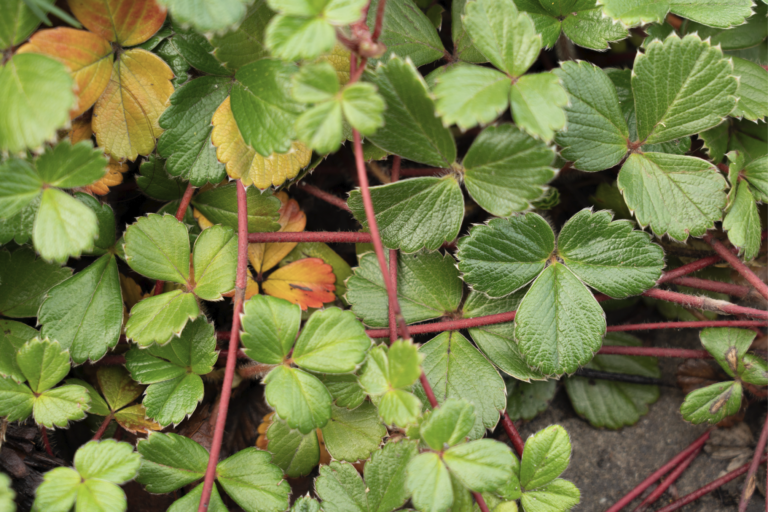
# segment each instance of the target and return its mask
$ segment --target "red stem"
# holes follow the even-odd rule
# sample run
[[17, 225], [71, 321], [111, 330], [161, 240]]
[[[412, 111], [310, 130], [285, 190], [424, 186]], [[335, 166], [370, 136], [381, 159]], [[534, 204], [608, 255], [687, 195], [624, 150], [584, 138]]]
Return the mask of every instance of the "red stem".
[[348, 212], [351, 212], [350, 208], [344, 200], [334, 195], [324, 191], [317, 187], [316, 186], [302, 183], [298, 185], [299, 189], [312, 195], [330, 204]]
[[684, 450], [671, 459], [663, 466], [653, 473], [606, 511], [607, 512], [617, 512], [630, 503], [638, 496], [660, 478], [687, 458], [692, 453], [704, 445], [710, 435], [710, 431], [707, 431]]
[[693, 461], [697, 458], [703, 447], [700, 446], [683, 461], [667, 476], [661, 484], [657, 486], [649, 496], [644, 499], [641, 503], [633, 512], [642, 512], [646, 509], [648, 505], [655, 503], [662, 495], [682, 474]]
[[764, 454], [766, 445], [768, 441], [768, 416], [766, 418], [754, 455], [750, 464], [745, 483], [742, 492], [739, 505], [738, 512], [745, 512], [755, 488], [756, 484], [756, 474], [759, 464], [760, 456]]
[[674, 284], [715, 292], [722, 293], [740, 298], [746, 297], [750, 292], [750, 288], [734, 284], [702, 279], [694, 277], [680, 277], [668, 281]]
[[247, 235], [248, 243], [291, 242], [313, 242], [336, 243], [372, 243], [372, 237], [370, 233], [354, 232], [266, 232], [262, 233], [251, 233]]
[[481, 512], [489, 512], [489, 509], [481, 493], [475, 492], [473, 490], [472, 494], [479, 507]]
[[724, 301], [703, 297], [692, 296], [666, 290], [655, 289], [651, 289], [642, 294], [648, 297], [675, 303], [694, 308], [714, 311], [719, 313], [731, 315], [737, 315], [741, 314], [752, 317], [764, 319], [768, 319], [768, 311], [764, 311], [740, 306]]
[[245, 294], [247, 271], [247, 249], [248, 245], [247, 220], [247, 200], [245, 188], [240, 181], [237, 190], [238, 214], [238, 261], [232, 325], [224, 377], [221, 394], [218, 413], [214, 429], [214, 433], [198, 512], [203, 512], [207, 510], [216, 475], [216, 470], [223, 438], [236, 363], [239, 343], [240, 319]]
[[518, 456], [522, 458], [524, 449], [524, 442], [513, 422], [509, 416], [506, 410], [500, 411], [502, 424]]
[[[748, 471], [749, 464], [745, 464], [739, 468], [713, 481], [700, 489], [689, 494], [667, 506], [655, 512], [673, 512], [709, 493], [734, 479]], [[760, 462], [766, 461], [766, 455], [764, 455], [760, 460]]]
[[703, 239], [709, 243], [720, 256], [725, 260], [743, 277], [768, 301], [768, 284], [765, 283], [757, 276], [735, 255], [724, 246], [719, 240], [715, 239], [710, 235], [706, 234]]
[[690, 263], [669, 271], [665, 272], [657, 282], [658, 285], [672, 280], [701, 270], [721, 261], [721, 256], [713, 255]]
[[[390, 283], [393, 289], [393, 295], [397, 298], [397, 278], [398, 254], [397, 250], [389, 250], [389, 263]], [[388, 306], [388, 313], [389, 335], [390, 345], [394, 343], [397, 339], [397, 320], [394, 308]], [[394, 155], [390, 178], [392, 184], [399, 180], [399, 175], [401, 160], [400, 156]]]
[[106, 430], [110, 423], [113, 418], [112, 412], [105, 417], [105, 418], [101, 425], [91, 440], [99, 440], [102, 436]]
[[53, 453], [51, 445], [49, 441], [47, 433], [47, 429], [43, 426], [41, 425], [40, 427], [41, 435], [45, 449], [48, 455], [52, 457], [55, 457], [54, 453]]
[[385, 10], [386, 0], [380, 0], [377, 6], [376, 18], [375, 21], [374, 30], [371, 36], [371, 38], [374, 43], [377, 42], [382, 32], [383, 26], [383, 22]]
[[608, 332], [620, 332], [644, 330], [674, 329], [689, 328], [727, 327], [757, 327], [764, 326], [766, 322], [759, 320], [715, 320], [713, 321], [690, 321], [668, 322], [653, 323], [633, 324], [610, 326], [607, 329]]
[[[512, 321], [515, 317], [516, 311], [503, 313], [467, 319], [454, 320], [417, 325], [409, 327], [412, 334], [419, 334], [452, 330], [457, 330], [501, 323]], [[389, 329], [366, 330], [370, 338], [382, 338], [388, 336]]]
[[[195, 188], [191, 183], [189, 183], [182, 197], [174, 218], [181, 222], [185, 215], [194, 192]], [[153, 292], [153, 296], [156, 296], [162, 293], [164, 288], [164, 281], [160, 280], [157, 280]]]
[[705, 350], [697, 350], [668, 348], [646, 347], [616, 346], [603, 346], [597, 353], [601, 355], [617, 355], [640, 356], [663, 357], [669, 357], [689, 359], [710, 359], [713, 357]]

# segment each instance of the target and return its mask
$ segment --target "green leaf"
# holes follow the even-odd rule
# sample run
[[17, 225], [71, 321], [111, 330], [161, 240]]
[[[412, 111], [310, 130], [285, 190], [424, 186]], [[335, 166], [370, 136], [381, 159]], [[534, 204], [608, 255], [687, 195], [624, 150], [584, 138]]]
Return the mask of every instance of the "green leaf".
[[320, 506], [319, 502], [315, 499], [308, 496], [300, 497], [293, 503], [291, 508], [291, 512], [320, 512]]
[[369, 458], [372, 452], [379, 448], [383, 438], [387, 433], [387, 429], [381, 422], [375, 406], [369, 402], [364, 402], [363, 404], [352, 410], [341, 407], [332, 406], [330, 419], [322, 429], [323, 437], [326, 448], [334, 459], [352, 462]]
[[302, 59], [310, 60], [332, 50], [335, 42], [335, 34], [333, 26], [320, 17], [304, 17], [277, 15], [272, 19], [267, 27], [265, 41], [272, 54], [286, 61], [292, 61]]
[[177, 46], [171, 43], [168, 39], [164, 39], [153, 51], [166, 62], [175, 76], [171, 81], [174, 87], [179, 87], [188, 81], [190, 68], [188, 62], [181, 54]]
[[293, 360], [296, 365], [308, 370], [329, 373], [350, 373], [364, 360], [371, 343], [363, 327], [351, 311], [344, 311], [337, 308], [328, 308], [314, 312], [304, 326], [295, 345], [293, 353]]
[[326, 388], [317, 378], [301, 370], [279, 365], [265, 377], [264, 382], [266, 386], [265, 395], [268, 404], [275, 409], [279, 417], [285, 420], [291, 428], [297, 428], [303, 435], [316, 428], [322, 428], [328, 421], [331, 415], [331, 397]]
[[190, 293], [184, 293], [179, 289], [156, 296], [147, 298], [136, 304], [131, 310], [131, 314], [125, 326], [125, 333], [127, 338], [134, 341], [140, 346], [145, 347], [154, 343], [165, 344], [175, 335], [180, 335], [188, 320], [194, 320], [200, 313], [199, 306], [194, 295]]
[[494, 491], [500, 488], [513, 477], [513, 467], [517, 466], [515, 459], [510, 447], [498, 441], [490, 439], [483, 439], [455, 446], [447, 450], [443, 455], [444, 462], [454, 476], [466, 487], [477, 492]]
[[132, 269], [147, 277], [186, 285], [190, 279], [190, 246], [186, 226], [172, 215], [149, 214], [128, 227], [124, 236], [126, 260]]
[[69, 352], [61, 347], [58, 342], [45, 339], [34, 338], [22, 346], [16, 354], [17, 365], [25, 377], [32, 391], [36, 393], [41, 393], [53, 387], [67, 375], [70, 369]]
[[263, 59], [239, 68], [235, 76], [236, 82], [231, 91], [231, 105], [236, 122], [246, 144], [265, 157], [269, 157], [273, 152], [284, 153], [288, 151], [295, 136], [293, 126], [296, 119], [303, 109], [302, 105], [295, 101], [290, 94], [290, 82], [295, 66], [270, 59]]
[[210, 40], [215, 49], [213, 54], [229, 71], [235, 71], [246, 65], [268, 56], [269, 54], [264, 44], [264, 33], [269, 22], [274, 13], [267, 5], [266, 0], [256, 0], [248, 9], [246, 14], [239, 26], [222, 35], [214, 35]]
[[567, 119], [566, 129], [557, 134], [556, 142], [563, 147], [562, 154], [563, 158], [574, 162], [574, 168], [586, 171], [600, 171], [618, 164], [628, 151], [629, 130], [620, 106], [616, 89], [606, 74], [598, 67], [583, 61], [575, 62], [569, 61], [553, 72], [561, 79], [570, 99], [570, 105], [565, 108]]
[[[689, 35], [681, 39], [674, 35], [662, 42], [655, 40], [648, 45], [645, 53], [639, 55], [633, 69], [632, 86], [635, 97], [638, 135], [639, 140], [649, 144], [669, 141], [714, 127], [734, 109], [738, 82], [732, 75], [734, 66], [723, 57], [720, 49], [711, 47], [708, 42], [702, 42], [697, 35]], [[675, 69], [674, 77], [670, 80], [669, 69]]]
[[0, 282], [3, 288], [3, 292], [0, 296], [0, 312], [3, 316], [17, 318], [37, 316], [40, 307], [49, 289], [71, 276], [72, 269], [38, 259], [30, 248], [22, 247], [11, 253], [7, 251], [0, 251]]
[[[192, 204], [209, 220], [215, 224], [222, 224], [234, 230], [238, 230], [237, 219], [237, 208], [236, 187], [241, 185], [235, 182], [226, 185], [214, 188], [193, 197]], [[279, 217], [278, 211], [281, 205], [280, 201], [269, 192], [262, 193], [254, 187], [249, 187], [246, 191], [246, 197], [248, 216], [248, 232], [262, 232], [277, 231], [280, 227], [277, 221]]]
[[[414, 64], [397, 57], [393, 57], [384, 64], [378, 64], [375, 73], [366, 74], [366, 79], [375, 84], [387, 107], [384, 113], [384, 125], [368, 138], [378, 147], [390, 153], [397, 154], [407, 159], [436, 167], [448, 168], [456, 160], [456, 145], [450, 132], [435, 115], [435, 105], [430, 97], [425, 83]], [[405, 0], [397, 4], [406, 5]]]
[[409, 497], [405, 487], [406, 469], [411, 459], [418, 454], [417, 442], [403, 440], [399, 442], [389, 442], [382, 449], [373, 453], [370, 461], [365, 464], [364, 473], [367, 489], [368, 511], [373, 512], [391, 512], [403, 506]]
[[299, 69], [298, 73], [294, 74], [292, 78], [292, 95], [295, 100], [304, 103], [317, 103], [330, 100], [339, 92], [340, 88], [339, 79], [333, 66], [328, 61], [322, 61], [312, 64], [306, 64]]
[[768, 203], [768, 156], [764, 156], [756, 158], [749, 162], [743, 170], [743, 177], [749, 182], [751, 190], [757, 200], [764, 203]]
[[386, 392], [381, 398], [378, 404], [379, 415], [386, 424], [404, 427], [416, 423], [423, 408], [422, 402], [411, 392], [399, 389], [394, 389]]
[[290, 352], [292, 348], [298, 332], [301, 320], [301, 310], [298, 305], [292, 304], [285, 300], [265, 295], [256, 295], [245, 303], [242, 321], [242, 328], [243, 332], [241, 338], [246, 355], [256, 361], [266, 364], [281, 364]]
[[[766, 36], [765, 29], [765, 20], [768, 9], [764, 2], [755, 2], [755, 8], [752, 15], [747, 19], [746, 23], [729, 29], [711, 27], [687, 20], [681, 28], [683, 33], [698, 33], [702, 39], [710, 39], [712, 46], [719, 46], [724, 50], [737, 50], [744, 49], [757, 50], [756, 46], [763, 42]], [[749, 55], [748, 51], [743, 53]]]
[[[434, 26], [418, 6], [411, 0], [401, 0], [396, 2], [387, 2], [384, 9], [384, 16], [382, 26], [382, 32], [379, 40], [386, 48], [386, 52], [380, 57], [379, 62], [389, 62], [392, 56], [396, 55], [403, 59], [409, 58], [417, 68], [435, 61], [443, 56], [444, 48], [439, 36]], [[367, 25], [373, 28], [378, 9], [379, 0], [372, 0], [368, 9]]]
[[680, 409], [684, 419], [695, 424], [705, 423], [716, 424], [728, 416], [736, 414], [741, 407], [742, 395], [742, 386], [740, 382], [728, 381], [714, 384], [688, 393]]
[[170, 380], [151, 384], [147, 389], [142, 403], [146, 409], [146, 415], [164, 426], [171, 424], [177, 425], [193, 413], [198, 403], [203, 399], [204, 389], [202, 379], [196, 374], [187, 374]]
[[722, 228], [728, 232], [728, 238], [732, 245], [740, 249], [746, 262], [757, 256], [761, 243], [761, 220], [755, 200], [747, 181], [738, 181], [736, 185], [735, 198], [723, 221]]
[[406, 481], [406, 487], [412, 495], [412, 502], [419, 511], [426, 512], [445, 512], [451, 507], [454, 501], [454, 495], [450, 475], [438, 454], [433, 452], [424, 452], [412, 458], [407, 468]]
[[521, 502], [526, 512], [560, 512], [569, 510], [579, 504], [580, 500], [580, 493], [574, 484], [566, 480], [558, 478], [546, 485], [531, 491], [524, 492], [521, 499]]
[[81, 483], [78, 489], [76, 509], [98, 512], [125, 511], [127, 508], [127, 500], [125, 494], [119, 487], [114, 484], [96, 479], [92, 479]]
[[384, 123], [383, 113], [385, 108], [384, 99], [377, 93], [376, 89], [372, 84], [359, 82], [345, 86], [341, 94], [341, 105], [345, 118], [353, 128], [358, 130], [363, 136], [372, 136]]
[[49, 188], [44, 190], [33, 229], [33, 237], [35, 249], [46, 260], [63, 263], [70, 257], [79, 257], [81, 253], [92, 250], [94, 246], [94, 240], [99, 233], [97, 218], [94, 212], [86, 206], [69, 195], [57, 189]]
[[202, 300], [214, 301], [222, 300], [222, 293], [234, 290], [237, 267], [237, 249], [238, 241], [237, 236], [232, 228], [216, 225], [204, 230], [196, 239], [193, 254], [194, 275], [196, 283], [192, 292]]
[[[370, 188], [370, 192], [383, 244], [390, 249], [400, 249], [405, 253], [412, 253], [424, 248], [433, 251], [439, 248], [443, 242], [453, 240], [459, 233], [464, 212], [462, 191], [455, 178], [451, 175], [442, 178], [430, 177], [416, 178]], [[366, 230], [368, 226], [362, 198], [359, 190], [355, 190], [350, 193], [348, 203], [354, 215], [363, 225]]]
[[389, 348], [380, 345], [373, 348], [370, 353], [364, 367], [360, 372], [360, 383], [367, 393], [372, 396], [378, 396], [394, 389], [409, 389], [419, 377], [421, 373], [420, 367], [421, 361], [417, 346], [409, 340], [397, 340]]
[[[15, 500], [16, 493], [11, 486], [11, 480], [4, 472], [0, 477], [0, 508], [9, 512], [15, 512], [16, 509]], [[22, 4], [20, 0], [18, 4]]]
[[183, 196], [187, 186], [187, 182], [170, 176], [165, 170], [165, 160], [159, 159], [154, 155], [150, 155], [148, 159], [139, 166], [139, 175], [136, 176], [136, 181], [140, 189], [149, 197], [162, 201], [171, 201], [179, 199]]
[[730, 328], [708, 328], [702, 330], [700, 333], [701, 342], [705, 349], [709, 352], [728, 375], [734, 378], [742, 373], [744, 369], [743, 359], [750, 347], [756, 335], [753, 331], [744, 329]]
[[516, 124], [530, 134], [547, 142], [551, 142], [556, 132], [566, 126], [566, 116], [563, 109], [568, 103], [568, 96], [559, 79], [555, 74], [548, 72], [522, 76], [511, 88], [510, 97], [510, 105]]
[[600, 7], [594, 2], [588, 1], [581, 5], [591, 5], [590, 9], [581, 9], [575, 13], [562, 13], [566, 16], [562, 24], [563, 33], [577, 45], [598, 50], [605, 50], [609, 48], [609, 43], [622, 40], [628, 36], [628, 31], [621, 24], [613, 22], [610, 18], [604, 17]]
[[[450, 398], [462, 398], [475, 406], [476, 423], [468, 437], [474, 439], [482, 437], [486, 429], [492, 429], [498, 421], [500, 411], [505, 407], [506, 399], [504, 382], [497, 372], [484, 356], [474, 348], [468, 340], [458, 332], [450, 331], [441, 334], [420, 347], [420, 352], [426, 356], [422, 364], [422, 369], [432, 387], [440, 405]], [[414, 390], [423, 403], [428, 403], [422, 387], [419, 383]], [[481, 381], [483, 386], [477, 386]]]
[[168, 493], [200, 479], [204, 476], [209, 456], [208, 452], [196, 442], [188, 438], [172, 433], [165, 434], [153, 432], [145, 439], [140, 439], [137, 444], [137, 452], [142, 455], [141, 466], [136, 481], [144, 486], [149, 493]]
[[268, 441], [268, 450], [272, 455], [272, 462], [282, 469], [288, 477], [295, 478], [309, 474], [318, 463], [320, 459], [320, 447], [316, 432], [311, 431], [306, 435], [290, 429], [284, 421], [278, 419], [271, 423], [266, 433]]
[[[458, 311], [462, 296], [462, 283], [453, 257], [448, 254], [443, 255], [438, 252], [418, 252], [411, 255], [400, 255], [398, 259], [397, 288], [398, 299], [404, 319], [408, 324], [440, 317]], [[384, 327], [388, 325], [388, 297], [375, 253], [369, 253], [360, 258], [360, 266], [354, 269], [354, 274], [348, 281], [348, 291], [346, 297], [355, 315], [367, 325], [373, 327]]]
[[119, 442], [112, 439], [98, 441], [91, 441], [80, 447], [75, 454], [74, 465], [83, 479], [95, 479], [116, 484], [121, 484], [133, 479], [136, 475], [141, 462], [141, 456], [133, 450], [133, 446], [129, 443]]
[[437, 113], [442, 117], [444, 124], [449, 125], [455, 124], [462, 130], [467, 130], [478, 124], [486, 124], [492, 122], [508, 107], [511, 85], [509, 77], [494, 69], [477, 66], [463, 65], [458, 65], [451, 68], [437, 78], [437, 83], [434, 89]]
[[764, 386], [768, 385], [768, 362], [756, 355], [752, 354], [748, 354], [743, 357], [744, 364], [744, 368], [739, 377], [745, 382], [759, 386]]
[[[203, 483], [200, 483], [190, 492], [183, 497], [175, 501], [167, 512], [185, 512], [193, 509], [198, 506], [201, 500], [203, 487]], [[218, 488], [215, 484], [212, 489], [211, 495], [208, 507], [208, 512], [229, 512], [219, 493]]]
[[343, 132], [342, 106], [340, 101], [335, 99], [323, 102], [303, 112], [296, 120], [295, 127], [297, 137], [309, 147], [321, 154], [333, 153], [338, 150], [344, 137]]
[[530, 208], [530, 201], [537, 199], [543, 195], [543, 186], [554, 177], [555, 173], [551, 166], [554, 160], [554, 152], [543, 143], [522, 132], [512, 124], [503, 124], [486, 128], [474, 141], [462, 163], [464, 169], [464, 183], [468, 192], [479, 205], [494, 215], [505, 217]]
[[31, 53], [14, 55], [0, 70], [0, 95], [4, 100], [5, 107], [0, 112], [0, 151], [5, 152], [18, 153], [28, 148], [33, 149], [40, 147], [42, 143], [54, 137], [56, 130], [69, 122], [69, 109], [75, 105], [74, 83], [66, 66], [47, 56]]
[[[11, 0], [3, 4], [6, 13], [0, 25], [0, 49], [4, 50], [12, 46], [18, 45], [28, 38], [29, 36], [40, 23], [40, 21], [35, 14], [27, 5], [23, 0]], [[13, 511], [13, 506], [8, 508]]]
[[527, 383], [514, 380], [507, 383], [508, 387], [508, 395], [506, 411], [512, 420], [518, 420], [522, 419], [529, 421], [545, 410], [554, 396], [557, 389], [557, 381], [553, 380], [541, 381], [535, 381]]
[[587, 363], [600, 347], [606, 327], [605, 314], [591, 293], [565, 265], [553, 262], [535, 280], [519, 306], [515, 320], [515, 337], [527, 364], [545, 375], [572, 373], [580, 366]]
[[726, 200], [725, 191], [726, 181], [712, 164], [698, 158], [660, 153], [633, 154], [628, 157], [619, 175], [617, 183], [629, 208], [633, 210], [639, 224], [644, 227], [649, 225], [655, 234], [660, 236], [666, 233], [673, 239], [683, 241], [689, 236], [700, 236], [713, 226], [714, 222], [721, 219]]
[[167, 159], [165, 167], [169, 175], [180, 177], [199, 187], [207, 183], [219, 183], [225, 176], [225, 167], [217, 160], [216, 149], [210, 142], [212, 127], [211, 122], [214, 112], [230, 93], [230, 79], [225, 77], [204, 76], [188, 82], [176, 90], [170, 99], [170, 105], [163, 113], [158, 122], [164, 130], [158, 141], [157, 149], [160, 156]]
[[462, 18], [467, 0], [457, 0], [451, 3], [451, 34], [454, 46], [454, 54], [460, 61], [475, 63], [482, 63], [488, 61], [478, 50], [474, 45], [470, 37], [463, 24]]
[[512, 0], [473, 0], [465, 5], [465, 15], [462, 20], [476, 48], [496, 67], [514, 78], [522, 76], [530, 67], [537, 58], [542, 46], [541, 37], [536, 31], [532, 19], [525, 13], [519, 13]]
[[22, 159], [12, 158], [0, 164], [0, 178], [4, 185], [0, 192], [0, 217], [8, 219], [19, 213], [24, 208], [34, 199], [39, 196], [42, 189], [42, 182], [30, 163]]
[[623, 220], [612, 221], [612, 214], [607, 211], [594, 212], [586, 209], [579, 212], [565, 223], [558, 239], [558, 254], [571, 271], [586, 284], [614, 298], [622, 298], [639, 294], [653, 286], [660, 277], [664, 266], [664, 254], [662, 248], [651, 242], [649, 235], [641, 231], [634, 231], [632, 222]]
[[58, 427], [66, 428], [69, 421], [76, 421], [84, 418], [90, 404], [90, 396], [86, 389], [77, 385], [66, 385], [42, 392], [35, 400], [33, 410], [35, 422], [48, 428]]
[[[119, 366], [115, 367], [102, 367], [97, 370], [97, 380], [111, 411], [117, 411], [121, 409], [132, 402], [142, 394], [145, 388], [134, 381], [124, 367]], [[89, 386], [83, 386], [89, 389], [92, 399], [91, 409], [88, 411], [94, 414], [94, 406], [96, 400], [103, 403], [99, 405], [106, 405], [96, 391]], [[67, 380], [68, 384], [72, 379]], [[99, 397], [94, 399], [94, 395]]]
[[569, 437], [564, 428], [558, 425], [553, 425], [538, 432], [526, 440], [520, 470], [520, 482], [523, 488], [530, 490], [543, 486], [553, 481], [564, 472], [570, 462], [571, 446]]
[[70, 349], [72, 360], [79, 365], [89, 359], [96, 361], [106, 354], [107, 350], [116, 345], [122, 330], [123, 314], [123, 302], [119, 279], [116, 257], [110, 254], [106, 254], [82, 271], [49, 290], [39, 312], [38, 320], [42, 325], [42, 335], [60, 342], [63, 348]]
[[89, 141], [83, 141], [73, 145], [66, 139], [53, 147], [48, 147], [43, 154], [35, 160], [36, 169], [41, 182], [51, 186], [62, 188], [72, 188], [86, 186], [104, 177], [108, 161], [101, 150], [93, 148], [93, 144]]
[[449, 399], [431, 413], [420, 426], [420, 436], [433, 450], [442, 451], [447, 447], [463, 442], [473, 429], [476, 421], [475, 409], [473, 405], [464, 399]]
[[90, 415], [95, 415], [104, 417], [110, 414], [111, 410], [108, 404], [95, 388], [87, 382], [74, 378], [70, 378], [65, 380], [66, 385], [67, 384], [79, 385], [86, 389], [91, 399], [90, 407], [88, 411]]
[[22, 421], [28, 418], [32, 411], [36, 398], [27, 385], [15, 382], [11, 377], [0, 377], [0, 414], [8, 421]]
[[325, 386], [331, 395], [335, 404], [340, 407], [345, 407], [349, 409], [353, 409], [357, 407], [365, 400], [366, 396], [358, 381], [357, 376], [350, 374], [324, 374], [318, 376]]
[[[658, 386], [635, 384], [597, 379], [592, 380], [584, 377], [572, 376], [565, 379], [565, 387], [574, 409], [579, 415], [584, 417], [596, 428], [618, 429], [635, 423], [648, 412], [648, 405], [655, 402], [659, 396]], [[596, 355], [585, 367], [591, 369], [607, 372], [656, 378], [661, 377], [656, 358], [613, 355]], [[616, 346], [641, 346], [641, 341], [630, 335], [622, 333], [608, 333], [603, 340], [603, 345]]]
[[492, 219], [485, 225], [471, 227], [470, 236], [459, 239], [457, 255], [459, 262], [458, 268], [463, 274], [463, 279], [475, 289], [485, 293], [491, 297], [503, 297], [519, 289], [536, 277], [544, 268], [555, 246], [554, 233], [546, 221], [539, 215], [532, 213], [528, 213], [506, 219]]
[[89, 194], [82, 192], [76, 192], [74, 197], [93, 211], [97, 217], [99, 232], [95, 242], [95, 246], [89, 255], [102, 256], [115, 246], [116, 238], [115, 230], [116, 228], [114, 213], [111, 207], [107, 203], [102, 204], [99, 200]]
[[18, 350], [28, 341], [40, 335], [39, 332], [33, 328], [19, 322], [7, 320], [0, 320], [0, 354], [4, 354], [0, 361], [0, 376], [5, 377], [10, 377], [17, 382], [24, 382], [26, 379], [23, 375], [16, 361], [16, 355]]
[[218, 32], [237, 25], [245, 15], [247, 2], [243, 0], [229, 0], [222, 2], [207, 0], [182, 1], [177, 0], [161, 0], [161, 4], [167, 7], [173, 16], [174, 21], [191, 25], [199, 32]]
[[317, 495], [322, 499], [323, 510], [327, 512], [368, 512], [366, 486], [355, 468], [352, 464], [332, 462], [328, 465], [321, 467], [315, 486]]
[[747, 119], [753, 121], [760, 120], [764, 120], [768, 112], [768, 93], [766, 86], [768, 82], [768, 71], [756, 64], [737, 57], [732, 57], [734, 69], [733, 74], [739, 77], [738, 95], [739, 99], [735, 109], [731, 114], [732, 116]]
[[45, 473], [43, 481], [36, 490], [34, 504], [35, 510], [43, 510], [55, 512], [67, 512], [71, 510], [75, 502], [82, 480], [78, 472], [71, 468], [67, 467], [59, 467]]
[[217, 465], [216, 474], [219, 483], [234, 501], [248, 512], [280, 512], [286, 510], [289, 506], [290, 484], [283, 479], [282, 471], [275, 465], [271, 463], [269, 453], [251, 447], [239, 451]]
[[603, 11], [609, 17], [619, 21], [626, 26], [635, 26], [646, 23], [661, 22], [669, 11], [680, 16], [709, 26], [725, 28], [735, 25], [741, 25], [752, 13], [752, 0], [714, 0], [704, 3], [681, 0], [601, 0]]

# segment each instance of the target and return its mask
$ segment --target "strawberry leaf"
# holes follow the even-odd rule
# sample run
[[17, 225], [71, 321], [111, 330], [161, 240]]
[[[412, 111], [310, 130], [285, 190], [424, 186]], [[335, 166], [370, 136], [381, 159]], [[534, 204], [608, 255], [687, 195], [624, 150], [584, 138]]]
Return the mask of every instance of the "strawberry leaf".
[[315, 377], [301, 370], [279, 365], [265, 377], [264, 382], [266, 386], [265, 395], [268, 404], [275, 409], [279, 417], [285, 420], [291, 428], [296, 428], [303, 434], [307, 434], [314, 429], [324, 427], [331, 415], [331, 397], [323, 384]]
[[246, 355], [256, 361], [266, 364], [281, 364], [290, 352], [293, 347], [299, 328], [301, 320], [301, 310], [297, 305], [293, 305], [282, 299], [257, 294], [245, 303], [242, 320], [242, 328], [243, 332], [241, 338]]
[[[233, 229], [238, 229], [237, 222], [237, 208], [236, 187], [240, 185], [234, 182], [199, 194], [193, 198], [192, 203], [208, 220], [215, 224], [222, 224]], [[248, 214], [248, 232], [260, 232], [277, 231], [280, 227], [277, 221], [279, 217], [278, 212], [281, 204], [279, 200], [270, 193], [261, 193], [253, 188], [246, 191]]]
[[351, 311], [343, 311], [337, 308], [329, 308], [313, 313], [303, 328], [295, 345], [293, 353], [293, 360], [296, 365], [307, 370], [328, 373], [350, 373], [364, 360], [371, 343], [362, 325], [355, 317]]
[[0, 251], [0, 281], [3, 287], [3, 293], [0, 297], [0, 311], [3, 316], [14, 318], [32, 317], [37, 316], [41, 304], [45, 298], [48, 290], [70, 277], [73, 272], [70, 268], [47, 262], [42, 259], [36, 257], [34, 251], [26, 247], [21, 247], [11, 253], [7, 251]]
[[276, 418], [269, 427], [266, 433], [268, 441], [268, 450], [272, 455], [272, 462], [283, 470], [288, 477], [296, 478], [310, 473], [320, 460], [320, 446], [316, 432], [311, 431], [306, 435], [289, 428], [285, 421]]
[[158, 279], [186, 285], [190, 278], [190, 250], [187, 229], [184, 224], [171, 215], [149, 214], [127, 228], [125, 236], [125, 250], [126, 260], [134, 270], [152, 279]]
[[189, 320], [195, 319], [201, 312], [195, 296], [191, 293], [186, 293], [179, 290], [173, 291], [147, 298], [133, 306], [131, 313], [125, 327], [126, 337], [134, 341], [140, 346], [145, 347], [155, 343], [164, 344], [171, 340], [174, 335], [179, 336]]
[[382, 424], [375, 406], [369, 402], [365, 402], [353, 410], [342, 407], [331, 406], [331, 415], [327, 423], [322, 429], [323, 438], [327, 450], [335, 460], [342, 460], [352, 462], [368, 459], [373, 451], [378, 449], [387, 431], [386, 427]]

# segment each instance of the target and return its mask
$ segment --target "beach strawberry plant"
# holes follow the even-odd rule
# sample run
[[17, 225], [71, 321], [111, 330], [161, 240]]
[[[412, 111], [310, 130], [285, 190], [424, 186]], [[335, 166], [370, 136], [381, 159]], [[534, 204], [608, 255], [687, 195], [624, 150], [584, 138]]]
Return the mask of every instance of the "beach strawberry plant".
[[[559, 512], [605, 508], [576, 465], [593, 450], [559, 424], [526, 425], [548, 408], [561, 387], [568, 398], [554, 404], [597, 429], [638, 429], [671, 383], [660, 357], [681, 358], [679, 415], [690, 424], [755, 425], [768, 397], [766, 248], [768, 188], [768, 6], [762, 1], [528, 0], [7, 0], [0, 3], [0, 331], [0, 510], [331, 512], [518, 512]], [[711, 433], [707, 432], [641, 485], [603, 474], [624, 495], [609, 511], [617, 512], [670, 472], [639, 506], [654, 503], [695, 458]], [[707, 492], [745, 473], [739, 511], [749, 505], [768, 438], [767, 420], [749, 462], [704, 488]], [[698, 329], [694, 345], [659, 347], [656, 329]], [[705, 494], [697, 490], [662, 509], [676, 510]]]

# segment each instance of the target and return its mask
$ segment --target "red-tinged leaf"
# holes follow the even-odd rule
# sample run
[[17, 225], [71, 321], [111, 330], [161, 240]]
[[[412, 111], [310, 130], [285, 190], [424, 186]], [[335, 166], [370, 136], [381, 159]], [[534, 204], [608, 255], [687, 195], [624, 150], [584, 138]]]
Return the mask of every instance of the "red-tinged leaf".
[[135, 434], [140, 433], [145, 434], [151, 431], [158, 431], [163, 429], [163, 427], [146, 416], [146, 411], [144, 405], [137, 404], [121, 410], [115, 414], [115, 419], [119, 425], [126, 430]]
[[[248, 245], [248, 257], [251, 264], [258, 273], [264, 272], [274, 267], [287, 255], [288, 255], [298, 243], [253, 243]], [[297, 201], [293, 199], [289, 199], [285, 192], [280, 192], [276, 195], [283, 204], [279, 210], [280, 216], [278, 220], [281, 227], [278, 232], [303, 232], [306, 224], [306, 214], [301, 210]]]
[[104, 148], [105, 152], [118, 160], [135, 160], [139, 154], [146, 155], [154, 150], [156, 138], [163, 132], [158, 123], [159, 116], [163, 113], [174, 90], [171, 80], [174, 76], [168, 65], [160, 58], [150, 52], [139, 49], [124, 51], [114, 65], [110, 81], [104, 93], [96, 103], [92, 122], [98, 145]]
[[331, 266], [325, 263], [319, 258], [306, 258], [287, 265], [272, 273], [262, 286], [266, 294], [281, 298], [299, 305], [305, 311], [308, 307], [319, 308], [325, 303], [332, 302], [335, 298], [335, 277]]
[[89, 30], [107, 40], [118, 43], [125, 47], [138, 45], [146, 41], [160, 29], [166, 18], [166, 11], [153, 0], [69, 0], [70, 9], [77, 19]]
[[77, 87], [77, 104], [70, 112], [70, 118], [74, 119], [93, 106], [106, 88], [112, 72], [113, 60], [113, 50], [110, 42], [98, 35], [90, 32], [63, 27], [58, 28], [41, 30], [33, 35], [28, 42], [19, 49], [19, 53], [36, 53], [49, 56], [59, 61], [68, 67]]

